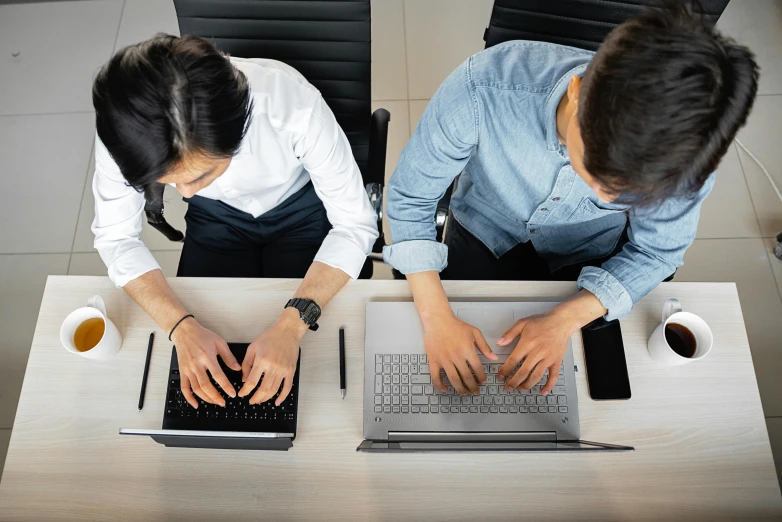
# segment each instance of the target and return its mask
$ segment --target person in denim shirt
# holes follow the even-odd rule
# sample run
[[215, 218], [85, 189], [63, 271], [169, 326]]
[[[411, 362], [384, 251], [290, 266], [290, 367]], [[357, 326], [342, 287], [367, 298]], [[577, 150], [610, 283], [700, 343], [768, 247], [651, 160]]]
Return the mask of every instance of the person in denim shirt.
[[[510, 41], [471, 56], [448, 77], [430, 101], [387, 187], [387, 212], [394, 244], [384, 248], [384, 259], [408, 278], [425, 331], [425, 345], [435, 386], [444, 391], [440, 369], [459, 393], [476, 392], [485, 377], [476, 348], [488, 359], [497, 359], [478, 330], [453, 315], [440, 279], [577, 280], [578, 293], [546, 313], [519, 320], [499, 341], [501, 346], [520, 341], [499, 372], [508, 389], [534, 387], [550, 369], [542, 394], [552, 391], [571, 334], [598, 318], [615, 319], [628, 314], [636, 302], [675, 272], [695, 236], [701, 204], [712, 188], [715, 168], [745, 120], [756, 95], [758, 68], [750, 51], [698, 22], [684, 8], [650, 11], [615, 28], [596, 53], [544, 42]], [[458, 174], [444, 245], [435, 241], [435, 206]]]

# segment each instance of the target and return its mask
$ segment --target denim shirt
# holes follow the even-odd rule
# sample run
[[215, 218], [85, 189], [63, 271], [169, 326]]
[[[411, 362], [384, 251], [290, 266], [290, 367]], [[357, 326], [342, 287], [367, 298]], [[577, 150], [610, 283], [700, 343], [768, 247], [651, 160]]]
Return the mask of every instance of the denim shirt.
[[520, 243], [530, 241], [538, 253], [547, 260], [552, 272], [564, 266], [604, 257], [614, 250], [626, 227], [629, 239], [621, 251], [598, 267], [585, 267], [580, 274], [577, 285], [595, 294], [607, 310], [607, 321], [629, 314], [633, 305], [683, 264], [684, 253], [695, 237], [701, 203], [713, 187], [713, 173], [696, 196], [671, 198], [651, 210], [634, 209], [626, 204], [604, 203], [571, 167], [566, 148], [559, 142], [556, 126], [556, 110], [572, 75], [582, 76], [593, 52], [542, 42], [512, 41], [489, 48], [469, 58], [446, 79], [429, 103], [387, 186], [387, 214], [394, 244], [384, 248], [384, 260], [404, 274], [433, 270], [441, 271], [447, 264], [447, 246], [437, 242], [434, 219], [437, 203], [456, 176], [462, 173], [451, 200], [451, 215], [499, 257]]

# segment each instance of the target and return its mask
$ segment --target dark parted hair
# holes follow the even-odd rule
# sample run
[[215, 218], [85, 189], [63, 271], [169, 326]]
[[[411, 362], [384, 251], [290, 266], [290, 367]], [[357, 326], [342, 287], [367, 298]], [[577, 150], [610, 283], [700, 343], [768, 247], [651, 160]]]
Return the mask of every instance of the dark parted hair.
[[150, 199], [151, 188], [172, 167], [182, 161], [186, 154], [194, 153], [213, 158], [229, 158], [237, 153], [249, 125], [252, 112], [252, 100], [247, 77], [230, 63], [229, 59], [206, 40], [192, 36], [178, 37], [160, 34], [152, 39], [120, 49], [102, 68], [94, 81], [92, 94], [96, 117], [97, 134], [117, 164], [127, 183]]
[[755, 98], [759, 72], [752, 52], [707, 26], [678, 1], [664, 1], [663, 9], [651, 9], [614, 29], [602, 43], [583, 76], [578, 106], [578, 122], [584, 145], [584, 164], [587, 171], [604, 187], [639, 205], [659, 203], [671, 196], [695, 196], [722, 158], [740, 127], [744, 125]]

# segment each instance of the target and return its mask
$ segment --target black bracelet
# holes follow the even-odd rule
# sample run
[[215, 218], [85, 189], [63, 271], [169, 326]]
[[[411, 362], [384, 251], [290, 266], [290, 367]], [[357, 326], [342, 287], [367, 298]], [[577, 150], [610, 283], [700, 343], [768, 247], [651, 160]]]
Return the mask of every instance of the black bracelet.
[[177, 327], [186, 319], [189, 318], [194, 318], [194, 314], [187, 314], [178, 321], [172, 329], [168, 337], [169, 341], [172, 341], [172, 336]]

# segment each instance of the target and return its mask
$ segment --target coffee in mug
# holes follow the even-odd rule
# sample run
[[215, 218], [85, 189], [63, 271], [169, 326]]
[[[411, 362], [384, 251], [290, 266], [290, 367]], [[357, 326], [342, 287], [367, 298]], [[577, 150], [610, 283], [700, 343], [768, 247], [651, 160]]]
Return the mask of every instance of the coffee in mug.
[[703, 319], [692, 313], [683, 311], [681, 304], [675, 299], [668, 299], [664, 305], [662, 315], [662, 322], [654, 331], [648, 341], [648, 348], [650, 356], [660, 363], [667, 365], [682, 365], [703, 358], [710, 352], [713, 342], [713, 335], [709, 326]]
[[664, 331], [665, 335], [665, 340], [674, 352], [683, 357], [689, 358], [693, 357], [696, 351], [696, 339], [694, 335], [686, 326], [676, 323], [668, 323], [665, 327]]

